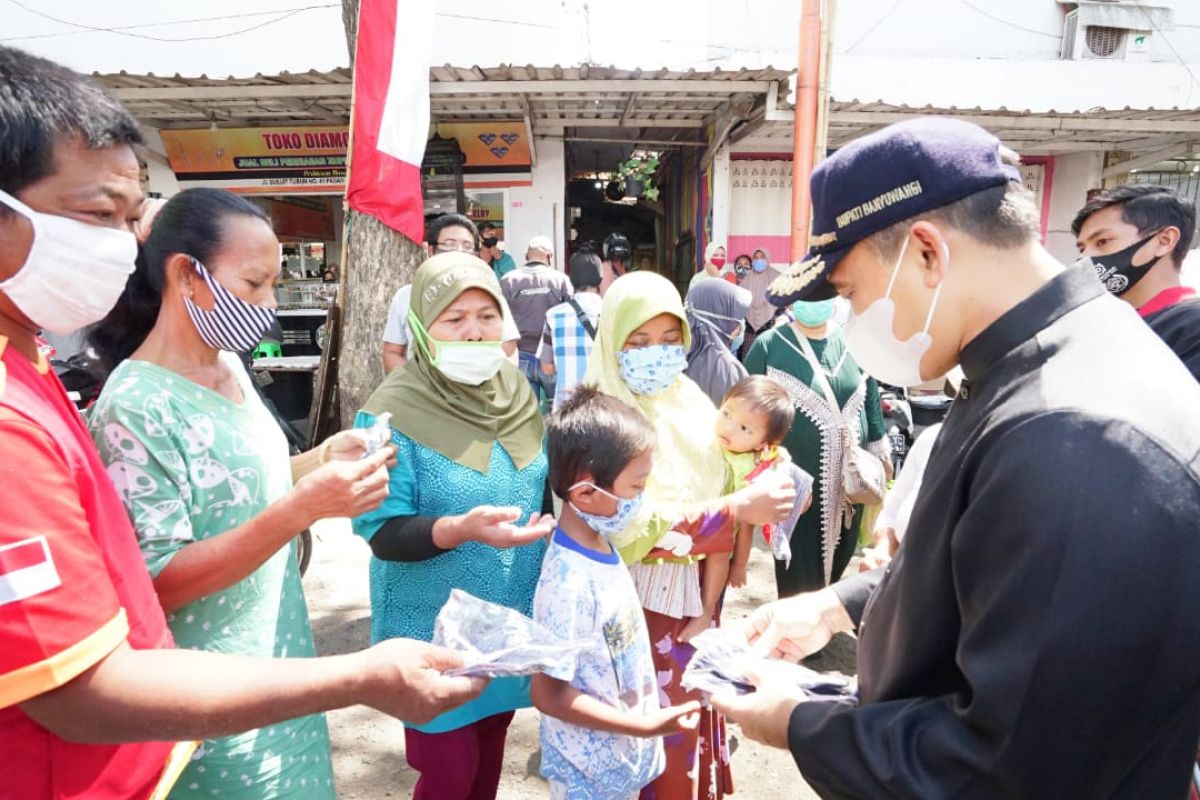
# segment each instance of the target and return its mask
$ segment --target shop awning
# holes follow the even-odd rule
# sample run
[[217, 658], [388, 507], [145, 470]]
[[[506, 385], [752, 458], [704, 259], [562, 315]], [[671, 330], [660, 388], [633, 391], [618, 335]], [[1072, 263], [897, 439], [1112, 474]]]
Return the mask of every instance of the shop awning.
[[[748, 112], [763, 105], [768, 94], [785, 97], [790, 71], [773, 69], [725, 71], [624, 70], [584, 65], [580, 67], [501, 66], [493, 68], [444, 66], [430, 69], [430, 88], [433, 119], [440, 122], [525, 119], [535, 135], [558, 135], [570, 128], [612, 128], [638, 132], [662, 131], [660, 138], [683, 137], [714, 122], [725, 112], [738, 106]], [[157, 128], [203, 127], [210, 125], [249, 126], [347, 123], [352, 85], [351, 70], [343, 69], [224, 79], [100, 73], [93, 77], [114, 90], [139, 119]]]
[[[1026, 155], [1044, 155], [1088, 151], [1121, 151], [1152, 156], [1177, 150], [1181, 152], [1194, 144], [1200, 144], [1200, 109], [1097, 109], [1084, 113], [1033, 112], [1020, 110], [941, 107], [919, 107], [855, 100], [834, 101], [830, 107], [829, 143], [834, 149], [852, 139], [892, 123], [920, 116], [937, 115], [951, 116], [978, 124], [992, 131], [1014, 150]], [[739, 142], [759, 147], [776, 145], [780, 150], [789, 152], [792, 133], [791, 111], [777, 110], [770, 114], [766, 124]]]

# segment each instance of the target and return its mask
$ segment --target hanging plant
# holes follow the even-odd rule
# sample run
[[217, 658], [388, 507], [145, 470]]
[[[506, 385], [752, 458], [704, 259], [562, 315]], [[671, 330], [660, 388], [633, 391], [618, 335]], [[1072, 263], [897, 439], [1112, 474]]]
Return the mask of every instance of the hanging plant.
[[618, 179], [623, 179], [626, 196], [635, 197], [642, 197], [651, 202], [657, 201], [660, 191], [653, 181], [660, 163], [659, 158], [655, 155], [635, 155], [618, 166], [617, 175]]

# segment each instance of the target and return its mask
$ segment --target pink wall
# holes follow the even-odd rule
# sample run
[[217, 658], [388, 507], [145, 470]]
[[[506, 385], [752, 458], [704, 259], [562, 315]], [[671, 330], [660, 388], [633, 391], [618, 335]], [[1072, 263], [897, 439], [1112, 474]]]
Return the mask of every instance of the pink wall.
[[790, 240], [788, 235], [737, 235], [729, 237], [727, 244], [728, 259], [731, 264], [738, 255], [744, 254], [751, 255], [754, 249], [761, 248], [766, 249], [770, 254], [770, 260], [772, 264], [787, 264], [790, 247]]

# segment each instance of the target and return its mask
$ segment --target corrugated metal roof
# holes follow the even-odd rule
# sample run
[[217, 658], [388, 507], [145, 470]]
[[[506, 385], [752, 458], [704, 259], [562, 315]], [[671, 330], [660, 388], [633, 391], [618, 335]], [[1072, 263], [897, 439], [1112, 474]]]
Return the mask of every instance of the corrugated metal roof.
[[[534, 131], [553, 132], [576, 126], [679, 130], [702, 128], [735, 99], [759, 95], [759, 103], [769, 90], [777, 87], [782, 104], [790, 71], [773, 69], [726, 71], [627, 70], [591, 65], [572, 67], [503, 65], [489, 68], [444, 66], [430, 69], [431, 107], [434, 121], [458, 121], [529, 118]], [[348, 67], [334, 70], [224, 78], [115, 74], [93, 76], [101, 83], [115, 90], [137, 117], [156, 127], [197, 127], [212, 123], [249, 126], [347, 122], [353, 74]]]
[[[736, 104], [743, 119], [761, 118], [767, 92], [776, 89], [776, 108], [786, 112], [787, 85], [792, 71], [776, 69], [725, 71], [628, 70], [594, 65], [571, 66], [503, 65], [489, 68], [444, 66], [430, 68], [431, 111], [435, 122], [529, 119], [533, 134], [558, 134], [571, 130], [621, 129], [632, 137], [694, 141], [705, 139], [705, 128]], [[237, 126], [347, 123], [353, 75], [348, 67], [334, 70], [224, 78], [115, 74], [93, 76], [104, 85], [113, 88], [139, 119], [157, 127], [202, 127], [212, 123]], [[918, 106], [859, 99], [831, 101], [830, 143], [833, 147], [894, 121], [918, 115], [950, 115], [975, 121], [997, 133], [1005, 142], [1028, 154], [1097, 150], [1148, 151], [1192, 141], [1200, 143], [1200, 108], [1097, 109], [1059, 113], [1052, 110]], [[791, 137], [791, 123], [780, 120], [752, 124], [746, 141], [779, 146]]]
[[[912, 117], [931, 115], [952, 116], [974, 122], [996, 133], [1005, 143], [1023, 153], [1032, 155], [1092, 150], [1149, 151], [1191, 142], [1200, 143], [1200, 109], [1098, 109], [1088, 112], [1061, 113], [1050, 111], [1036, 113], [1026, 110], [923, 106], [919, 107], [856, 99], [830, 102], [829, 145], [836, 148], [857, 137], [891, 123]], [[792, 127], [789, 121], [775, 120], [757, 129], [747, 142], [780, 146], [791, 140]]]

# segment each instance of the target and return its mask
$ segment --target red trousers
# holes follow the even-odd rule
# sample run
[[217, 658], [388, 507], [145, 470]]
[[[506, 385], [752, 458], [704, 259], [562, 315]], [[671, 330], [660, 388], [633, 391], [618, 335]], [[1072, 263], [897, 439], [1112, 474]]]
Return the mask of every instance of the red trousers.
[[405, 727], [406, 755], [409, 766], [421, 774], [413, 793], [413, 800], [492, 800], [496, 798], [503, 762], [503, 755], [508, 728], [514, 716], [514, 711], [488, 717], [458, 729], [442, 733], [425, 733]]

